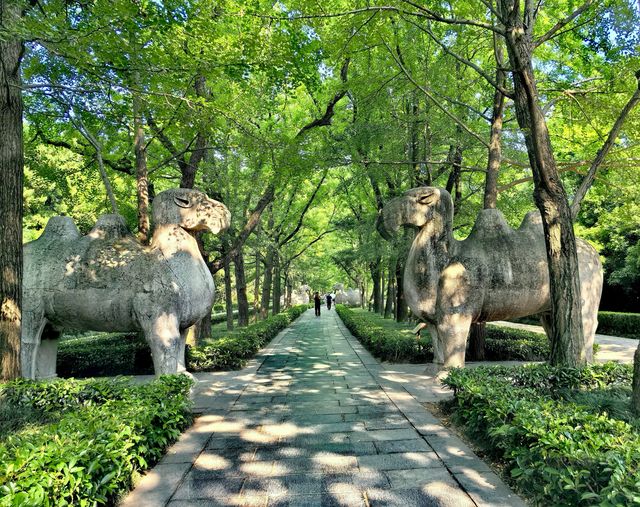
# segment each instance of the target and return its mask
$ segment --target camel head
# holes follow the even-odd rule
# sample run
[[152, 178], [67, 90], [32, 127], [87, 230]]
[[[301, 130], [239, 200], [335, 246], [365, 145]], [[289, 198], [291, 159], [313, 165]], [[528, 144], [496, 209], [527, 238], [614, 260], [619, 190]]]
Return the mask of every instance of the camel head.
[[444, 231], [451, 222], [453, 214], [453, 206], [450, 194], [444, 188], [430, 187], [417, 187], [407, 191], [401, 196], [393, 199], [386, 203], [378, 216], [376, 227], [379, 233], [388, 240], [396, 233], [401, 226], [407, 226], [420, 229], [429, 224], [433, 224], [437, 230]]
[[153, 220], [155, 228], [162, 225], [177, 225], [188, 231], [209, 231], [216, 234], [228, 228], [230, 224], [230, 212], [224, 204], [210, 198], [203, 192], [196, 190], [179, 188], [164, 191], [156, 196], [153, 201]]

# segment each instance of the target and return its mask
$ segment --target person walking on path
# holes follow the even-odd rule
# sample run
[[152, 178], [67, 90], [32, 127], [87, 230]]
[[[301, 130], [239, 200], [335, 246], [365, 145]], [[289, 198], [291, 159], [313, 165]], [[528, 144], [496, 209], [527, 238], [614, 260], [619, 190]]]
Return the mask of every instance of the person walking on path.
[[331, 310], [332, 302], [332, 296], [329, 292], [327, 295], [326, 293], [326, 297], [327, 309], [330, 310]]
[[320, 316], [320, 311], [321, 299], [319, 294], [320, 293], [316, 291], [314, 295], [315, 313], [316, 316]]

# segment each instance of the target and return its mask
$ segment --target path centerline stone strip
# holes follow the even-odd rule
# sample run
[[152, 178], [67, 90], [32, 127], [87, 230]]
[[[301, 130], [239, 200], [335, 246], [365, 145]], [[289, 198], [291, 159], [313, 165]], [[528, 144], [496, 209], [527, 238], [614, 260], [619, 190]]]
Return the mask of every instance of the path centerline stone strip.
[[172, 446], [158, 465], [148, 473], [122, 503], [122, 507], [264, 506], [516, 506], [526, 505], [473, 452], [420, 404], [443, 396], [434, 376], [378, 363], [348, 331], [332, 309], [315, 318], [312, 309], [300, 317], [241, 371], [198, 374], [194, 400], [197, 418], [193, 426]]

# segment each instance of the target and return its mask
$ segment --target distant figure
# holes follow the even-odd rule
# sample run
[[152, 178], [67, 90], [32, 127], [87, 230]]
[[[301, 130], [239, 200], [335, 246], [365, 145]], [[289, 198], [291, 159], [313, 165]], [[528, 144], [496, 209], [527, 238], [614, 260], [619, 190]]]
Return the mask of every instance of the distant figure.
[[319, 292], [316, 291], [314, 294], [315, 316], [320, 316], [321, 296], [320, 298]]
[[334, 292], [331, 292], [330, 294], [331, 300], [334, 306], [336, 303], [336, 296]]
[[332, 296], [329, 292], [326, 296], [327, 309], [330, 310], [332, 305]]

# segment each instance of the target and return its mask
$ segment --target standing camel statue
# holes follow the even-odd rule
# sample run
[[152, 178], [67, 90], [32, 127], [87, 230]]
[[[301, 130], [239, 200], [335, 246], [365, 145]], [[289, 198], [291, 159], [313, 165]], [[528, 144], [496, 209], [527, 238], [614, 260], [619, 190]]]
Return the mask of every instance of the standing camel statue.
[[[44, 378], [56, 376], [57, 335], [63, 330], [92, 331], [142, 332], [150, 346], [156, 375], [185, 372], [184, 355], [186, 330], [210, 312], [214, 297], [213, 279], [202, 257], [193, 232], [209, 231], [215, 234], [229, 227], [230, 213], [223, 204], [208, 198], [203, 192], [187, 189], [171, 189], [156, 195], [153, 204], [153, 235], [149, 246], [142, 245], [128, 230], [122, 216], [113, 214], [101, 216], [88, 235], [82, 237], [71, 218], [59, 216], [51, 218], [39, 239], [24, 245], [23, 313], [21, 355], [23, 377]], [[42, 335], [46, 327], [54, 332]]]
[[[471, 323], [493, 321], [539, 314], [548, 336], [550, 329], [550, 289], [546, 249], [540, 213], [536, 211], [528, 213], [517, 231], [511, 228], [500, 211], [491, 209], [481, 211], [469, 236], [460, 242], [452, 236], [453, 204], [450, 194], [442, 188], [421, 187], [409, 190], [402, 196], [389, 201], [384, 207], [378, 220], [378, 231], [387, 239], [403, 225], [419, 229], [407, 257], [403, 284], [406, 300], [414, 315], [425, 322], [433, 341], [434, 361], [448, 367], [464, 366], [466, 342]], [[602, 288], [602, 267], [596, 250], [583, 240], [577, 239], [582, 307], [582, 321], [586, 344], [585, 353], [588, 361], [592, 361], [592, 349], [597, 323], [597, 314]]]

